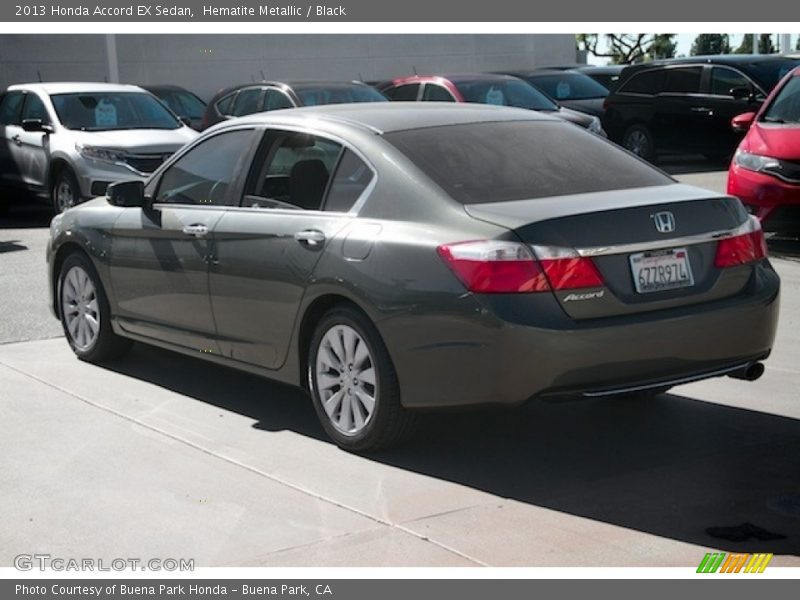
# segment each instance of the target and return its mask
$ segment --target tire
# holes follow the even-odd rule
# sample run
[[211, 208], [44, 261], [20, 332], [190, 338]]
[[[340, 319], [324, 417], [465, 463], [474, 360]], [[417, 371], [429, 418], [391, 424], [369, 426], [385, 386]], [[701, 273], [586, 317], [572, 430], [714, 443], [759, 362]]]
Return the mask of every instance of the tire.
[[628, 128], [623, 136], [621, 145], [632, 153], [649, 162], [653, 162], [656, 158], [655, 146], [655, 142], [651, 132], [647, 127], [641, 124], [635, 124]]
[[413, 415], [402, 407], [397, 376], [388, 352], [379, 334], [370, 320], [357, 310], [349, 307], [339, 307], [333, 309], [322, 317], [311, 339], [308, 363], [308, 375], [309, 391], [317, 414], [328, 436], [340, 447], [349, 451], [370, 451], [387, 448], [397, 444], [409, 435], [412, 429]]
[[60, 269], [57, 292], [62, 326], [69, 345], [78, 358], [90, 362], [101, 362], [117, 358], [125, 354], [132, 345], [132, 341], [115, 334], [111, 328], [109, 303], [99, 278], [90, 260], [82, 253], [73, 253], [66, 258]]
[[80, 188], [78, 184], [77, 179], [72, 171], [69, 167], [63, 167], [57, 174], [51, 190], [51, 198], [55, 214], [60, 214], [69, 208], [78, 204], [81, 200]]

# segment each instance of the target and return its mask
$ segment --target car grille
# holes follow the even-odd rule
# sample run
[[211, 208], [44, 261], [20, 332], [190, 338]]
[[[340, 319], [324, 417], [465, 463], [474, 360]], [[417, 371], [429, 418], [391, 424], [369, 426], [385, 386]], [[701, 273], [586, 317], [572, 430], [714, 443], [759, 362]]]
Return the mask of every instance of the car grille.
[[780, 167], [764, 169], [765, 171], [785, 181], [795, 183], [800, 183], [800, 161], [796, 161], [780, 160]]
[[151, 173], [157, 169], [165, 160], [171, 156], [171, 153], [161, 153], [159, 154], [130, 154], [125, 156], [125, 162], [134, 169], [142, 173]]

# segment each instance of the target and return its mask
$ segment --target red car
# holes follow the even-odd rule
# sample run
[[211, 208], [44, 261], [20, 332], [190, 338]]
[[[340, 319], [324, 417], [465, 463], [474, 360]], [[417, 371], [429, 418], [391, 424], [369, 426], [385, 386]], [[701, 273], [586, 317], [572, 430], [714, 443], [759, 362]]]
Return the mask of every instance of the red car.
[[727, 190], [729, 194], [739, 197], [753, 214], [760, 219], [764, 230], [783, 233], [800, 234], [800, 68], [796, 68], [778, 84], [757, 113], [750, 112], [738, 115], [732, 121], [733, 130], [747, 131], [736, 152], [729, 168]]

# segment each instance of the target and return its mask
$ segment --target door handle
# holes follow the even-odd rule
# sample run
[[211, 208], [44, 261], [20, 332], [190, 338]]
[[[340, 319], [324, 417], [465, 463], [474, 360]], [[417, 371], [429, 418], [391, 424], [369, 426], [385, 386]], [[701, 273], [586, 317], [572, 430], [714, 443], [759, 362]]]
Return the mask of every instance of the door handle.
[[203, 224], [190, 224], [192, 225], [187, 225], [182, 228], [182, 231], [184, 234], [196, 237], [202, 237], [208, 234], [208, 227]]
[[18, 146], [20, 146], [22, 145], [22, 141], [20, 135], [18, 134], [16, 135], [15, 135], [11, 138], [14, 143]]
[[317, 247], [322, 245], [325, 241], [326, 237], [322, 231], [311, 229], [313, 230], [306, 230], [295, 233], [294, 238], [302, 244], [312, 247]]
[[713, 109], [712, 109], [708, 107], [692, 107], [689, 109], [693, 112], [697, 112], [709, 114], [713, 114]]

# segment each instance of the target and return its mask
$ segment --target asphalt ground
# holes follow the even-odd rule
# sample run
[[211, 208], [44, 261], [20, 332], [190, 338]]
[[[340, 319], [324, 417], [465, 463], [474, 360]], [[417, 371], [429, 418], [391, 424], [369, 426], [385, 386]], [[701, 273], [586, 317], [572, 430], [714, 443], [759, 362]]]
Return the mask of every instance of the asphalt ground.
[[[559, 403], [531, 402], [519, 410], [426, 415], [416, 436], [403, 448], [364, 457], [342, 452], [325, 439], [310, 403], [294, 388], [139, 344], [125, 359], [100, 367], [75, 360], [47, 308], [45, 251], [49, 213], [31, 206], [0, 220], [0, 566], [11, 566], [15, 554], [40, 552], [65, 557], [194, 558], [197, 566], [473, 566], [696, 566], [708, 550], [775, 553], [773, 566], [800, 566], [800, 319], [800, 243], [795, 240], [770, 239], [772, 259], [784, 282], [778, 339], [763, 378], [753, 383], [724, 378], [682, 386], [653, 399], [605, 399]], [[686, 182], [724, 191], [724, 172], [694, 162], [662, 165]]]

